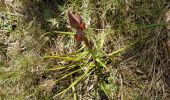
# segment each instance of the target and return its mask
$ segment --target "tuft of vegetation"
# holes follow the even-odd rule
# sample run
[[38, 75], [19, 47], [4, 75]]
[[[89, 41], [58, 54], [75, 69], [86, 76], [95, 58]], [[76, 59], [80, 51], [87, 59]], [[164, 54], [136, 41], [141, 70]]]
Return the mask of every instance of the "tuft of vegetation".
[[[169, 98], [170, 84], [169, 72], [170, 60], [170, 8], [170, 1], [166, 0], [127, 0], [125, 1], [117, 0], [39, 0], [2, 0], [0, 3], [0, 99], [5, 100], [23, 99], [38, 100], [110, 100], [151, 100], [160, 99], [165, 100]], [[67, 12], [69, 11], [78, 12], [82, 17], [87, 29], [83, 30], [89, 42], [93, 49], [90, 49], [83, 43], [78, 42], [73, 38], [76, 31], [69, 26]]]

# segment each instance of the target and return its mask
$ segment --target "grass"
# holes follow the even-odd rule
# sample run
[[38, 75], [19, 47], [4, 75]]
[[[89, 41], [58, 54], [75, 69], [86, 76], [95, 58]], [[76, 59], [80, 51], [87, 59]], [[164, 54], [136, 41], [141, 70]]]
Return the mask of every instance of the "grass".
[[[54, 99], [55, 100], [89, 100], [93, 99], [98, 100], [138, 100], [169, 99], [169, 50], [169, 33], [168, 28], [169, 24], [167, 15], [170, 6], [170, 2], [166, 0], [155, 1], [141, 0], [137, 1], [131, 0], [124, 1], [116, 0], [73, 0], [65, 1], [55, 0], [51, 1], [47, 0], [35, 0], [31, 1], [23, 0], [17, 0], [12, 3], [0, 2], [0, 13], [0, 46], [0, 99], [17, 99], [46, 100]], [[84, 31], [93, 48], [90, 50], [82, 43], [77, 43], [74, 39], [74, 31], [67, 22], [68, 18], [67, 13], [70, 9], [78, 12], [82, 15], [83, 20], [86, 24], [86, 28]]]

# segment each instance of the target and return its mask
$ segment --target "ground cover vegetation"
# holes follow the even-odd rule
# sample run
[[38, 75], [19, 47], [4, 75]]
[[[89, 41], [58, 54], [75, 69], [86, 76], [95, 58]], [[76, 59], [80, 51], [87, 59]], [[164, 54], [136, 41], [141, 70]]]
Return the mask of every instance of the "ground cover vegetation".
[[[166, 100], [170, 98], [169, 92], [170, 88], [170, 38], [170, 0], [1, 0], [0, 3], [0, 98], [3, 100]], [[83, 23], [85, 23], [85, 29], [82, 30], [90, 45], [89, 48], [86, 44], [76, 41], [75, 36], [74, 36], [77, 31], [70, 25], [69, 20], [68, 11], [79, 14], [82, 18]]]

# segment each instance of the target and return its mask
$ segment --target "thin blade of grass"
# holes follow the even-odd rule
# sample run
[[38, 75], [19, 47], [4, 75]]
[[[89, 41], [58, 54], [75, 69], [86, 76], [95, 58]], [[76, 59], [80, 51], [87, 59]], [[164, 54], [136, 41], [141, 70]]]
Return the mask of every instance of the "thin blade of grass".
[[57, 67], [47, 69], [48, 71], [52, 71], [59, 70], [66, 68], [68, 66], [55, 66]]
[[80, 61], [82, 59], [78, 58], [74, 58], [68, 57], [56, 56], [45, 56], [42, 58], [49, 58], [58, 59], [62, 59], [68, 61]]
[[79, 70], [76, 70], [67, 74], [55, 81], [56, 83], [61, 80], [77, 72], [81, 71], [81, 69], [77, 69]]
[[61, 98], [62, 97], [63, 97], [65, 93], [69, 90], [79, 82], [84, 78], [86, 77], [84, 76], [87, 76], [93, 72], [95, 70], [93, 69], [92, 71], [88, 72], [88, 71], [82, 75], [77, 78], [68, 88], [57, 94], [52, 98], [54, 98], [62, 94]]
[[[75, 86], [72, 87], [72, 88], [74, 99], [75, 100], [77, 100], [77, 96]], [[71, 78], [71, 82], [73, 83], [73, 78]]]
[[88, 51], [84, 51], [84, 52], [78, 54], [78, 57], [84, 58], [89, 52]]
[[117, 50], [107, 55], [110, 56], [115, 56], [120, 53], [124, 51], [128, 48], [132, 46], [133, 45], [138, 42], [139, 41], [132, 43], [131, 44]]
[[62, 72], [63, 73], [67, 72], [67, 71], [72, 69], [78, 66], [75, 64], [74, 65], [68, 66], [67, 69]]
[[60, 56], [71, 56], [79, 54], [79, 52], [83, 50], [85, 47], [85, 45], [83, 45], [80, 49], [74, 52], [68, 54], [62, 55]]
[[109, 68], [98, 58], [97, 57], [96, 61], [109, 71]]

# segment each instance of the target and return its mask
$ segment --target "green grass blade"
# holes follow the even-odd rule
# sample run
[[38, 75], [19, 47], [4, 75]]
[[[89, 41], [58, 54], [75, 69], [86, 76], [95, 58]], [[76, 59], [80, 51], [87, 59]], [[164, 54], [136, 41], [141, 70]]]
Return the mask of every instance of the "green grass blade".
[[96, 61], [109, 71], [109, 68], [98, 58], [97, 57]]
[[57, 82], [73, 74], [77, 72], [81, 71], [81, 69], [77, 69], [79, 70], [76, 70], [67, 74], [55, 81], [56, 82]]
[[77, 54], [79, 58], [83, 58], [88, 54], [90, 53], [88, 51], [84, 51], [84, 52]]
[[[74, 85], [72, 88], [74, 99], [74, 100], [78, 100], [77, 99], [76, 89]], [[71, 82], [73, 83], [73, 78], [71, 78]]]
[[107, 55], [110, 56], [115, 56], [120, 53], [124, 51], [128, 48], [137, 43], [139, 41], [132, 43], [129, 45], [119, 49]]
[[115, 56], [119, 53], [120, 53], [126, 49], [126, 47], [122, 47], [124, 48], [121, 48], [107, 55], [110, 56]]
[[74, 58], [68, 57], [56, 56], [45, 56], [42, 58], [49, 58], [58, 59], [62, 59], [68, 61], [80, 61], [82, 59], [78, 58]]
[[62, 72], [64, 73], [69, 70], [73, 69], [74, 68], [78, 66], [75, 64], [74, 65], [68, 66], [66, 70]]
[[77, 84], [79, 83], [77, 82], [79, 82], [84, 78], [90, 74], [95, 70], [93, 69], [92, 71], [88, 72], [88, 71], [82, 75], [77, 78], [68, 88], [57, 94], [52, 98], [54, 98], [62, 94], [61, 98], [62, 97], [63, 97], [64, 94], [74, 86]]
[[79, 54], [79, 52], [83, 50], [85, 47], [85, 45], [83, 45], [80, 49], [74, 52], [68, 54], [60, 55], [63, 56], [71, 56]]

